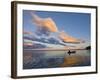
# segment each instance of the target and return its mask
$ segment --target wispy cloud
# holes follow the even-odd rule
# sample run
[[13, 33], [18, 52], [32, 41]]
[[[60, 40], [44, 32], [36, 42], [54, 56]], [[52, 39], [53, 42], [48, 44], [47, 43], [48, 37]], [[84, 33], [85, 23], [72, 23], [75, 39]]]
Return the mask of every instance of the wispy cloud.
[[46, 28], [51, 32], [57, 32], [58, 30], [56, 25], [52, 18], [47, 18], [43, 20], [43, 24], [45, 27]]
[[36, 34], [49, 36], [52, 32], [58, 33], [58, 35], [57, 35], [61, 41], [65, 42], [66, 43], [77, 43], [84, 42], [84, 41], [73, 37], [69, 35], [63, 31], [58, 30], [57, 26], [56, 25], [56, 24], [51, 17], [46, 18], [42, 18], [37, 15], [33, 12], [31, 13], [32, 19], [32, 23], [36, 25], [37, 29]]
[[32, 23], [36, 25], [37, 29], [37, 32], [44, 34], [48, 34], [47, 35], [51, 33], [49, 32], [57, 32], [58, 30], [56, 25], [52, 18], [48, 17], [50, 18], [42, 18], [37, 15], [33, 13], [31, 13], [32, 17]]
[[80, 43], [81, 41], [80, 40], [73, 37], [67, 34], [63, 31], [61, 32], [59, 32], [59, 37], [62, 41], [63, 39], [63, 42], [67, 42], [76, 43]]
[[32, 35], [34, 33], [27, 31], [25, 31], [22, 33]]

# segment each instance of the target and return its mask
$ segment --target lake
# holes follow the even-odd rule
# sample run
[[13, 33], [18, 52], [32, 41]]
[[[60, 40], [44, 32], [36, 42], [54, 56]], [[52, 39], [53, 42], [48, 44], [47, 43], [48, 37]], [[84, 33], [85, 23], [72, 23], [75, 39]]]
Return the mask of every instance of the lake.
[[24, 50], [23, 53], [23, 69], [33, 69], [46, 68], [50, 68], [65, 67], [71, 67], [86, 66], [90, 66], [91, 64], [91, 54], [90, 50], [76, 50], [76, 53], [72, 54], [70, 54], [69, 56], [68, 51], [62, 51], [64, 50], [58, 51], [55, 50], [53, 51], [48, 50], [44, 51], [46, 50], [41, 51], [43, 50], [38, 51], [32, 50]]

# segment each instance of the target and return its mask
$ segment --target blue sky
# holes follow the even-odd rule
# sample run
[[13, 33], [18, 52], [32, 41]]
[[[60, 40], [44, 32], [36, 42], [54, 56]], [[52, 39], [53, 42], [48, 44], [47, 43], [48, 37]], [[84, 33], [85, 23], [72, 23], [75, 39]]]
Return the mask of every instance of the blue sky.
[[[60, 31], [64, 31], [68, 34], [76, 38], [81, 39], [88, 41], [90, 41], [90, 25], [91, 27], [90, 23], [91, 25], [90, 21], [91, 15], [87, 13], [76, 13], [72, 12], [74, 13], [66, 12], [53, 12], [49, 11], [51, 12], [47, 11], [49, 12], [45, 11], [33, 11], [36, 15], [37, 15], [42, 18], [47, 18], [49, 17], [53, 19], [57, 26], [59, 30]], [[31, 12], [33, 12], [29, 10], [23, 10], [23, 26], [25, 31], [29, 31], [34, 32], [36, 29], [35, 25], [32, 23], [32, 17], [30, 13]]]

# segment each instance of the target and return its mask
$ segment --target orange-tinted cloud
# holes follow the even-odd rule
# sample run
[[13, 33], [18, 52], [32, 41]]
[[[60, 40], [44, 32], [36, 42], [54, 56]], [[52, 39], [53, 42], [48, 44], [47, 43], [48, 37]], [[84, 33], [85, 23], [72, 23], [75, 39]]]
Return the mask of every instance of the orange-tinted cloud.
[[32, 32], [24, 31], [24, 34], [27, 34], [32, 35], [33, 33]]
[[65, 42], [76, 43], [80, 43], [80, 40], [77, 39], [70, 36], [64, 32], [60, 32], [59, 34], [59, 38], [63, 41]]
[[32, 17], [32, 22], [37, 26], [39, 27], [37, 28], [47, 28], [45, 29], [51, 32], [57, 32], [58, 30], [56, 25], [52, 18], [41, 18], [35, 14], [33, 13], [31, 13], [33, 18]]
[[43, 24], [45, 27], [46, 28], [51, 32], [57, 32], [58, 30], [56, 25], [54, 21], [50, 18], [47, 18], [43, 20]]
[[34, 45], [30, 42], [26, 42], [28, 43], [24, 43], [24, 46], [30, 46]]
[[32, 19], [32, 23], [36, 25], [37, 27], [41, 27], [43, 25], [42, 20], [42, 18], [41, 18], [35, 14], [33, 13], [31, 13]]

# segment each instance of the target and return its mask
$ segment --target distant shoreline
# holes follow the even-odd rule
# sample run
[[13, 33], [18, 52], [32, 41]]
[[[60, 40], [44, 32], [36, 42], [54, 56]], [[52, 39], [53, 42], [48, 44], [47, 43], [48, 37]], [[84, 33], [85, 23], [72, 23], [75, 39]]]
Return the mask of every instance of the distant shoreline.
[[61, 51], [74, 50], [87, 50], [85, 49], [24, 49], [22, 50], [27, 50], [40, 51]]

